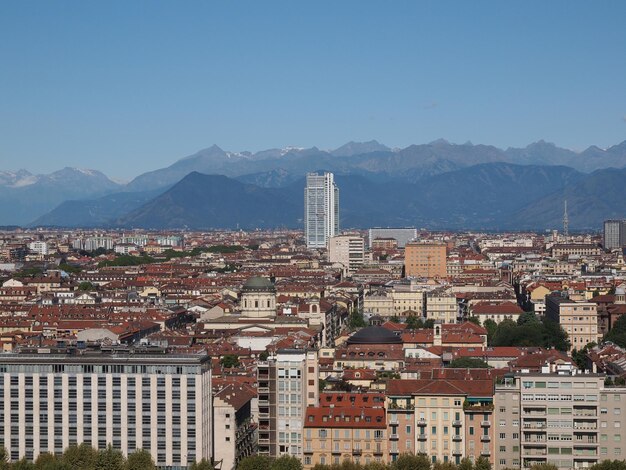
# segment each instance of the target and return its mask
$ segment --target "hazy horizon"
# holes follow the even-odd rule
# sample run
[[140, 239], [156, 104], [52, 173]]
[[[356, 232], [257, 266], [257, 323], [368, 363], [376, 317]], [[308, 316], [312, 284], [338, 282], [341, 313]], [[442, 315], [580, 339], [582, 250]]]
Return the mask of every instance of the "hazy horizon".
[[97, 169], [114, 178], [127, 180], [143, 172], [168, 166], [176, 160], [215, 143], [227, 150], [238, 151], [290, 146], [335, 148], [347, 142], [375, 140], [395, 148], [444, 138], [453, 142], [483, 143], [501, 148], [523, 146], [542, 139], [579, 152], [590, 145], [606, 148], [626, 140], [626, 62], [624, 58], [626, 2], [534, 1], [521, 3], [432, 1], [383, 3], [354, 1], [302, 4], [283, 1], [222, 3], [191, 1], [182, 4], [158, 1], [92, 3], [69, 0], [52, 3], [4, 2], [0, 5], [0, 60], [4, 69], [0, 77], [0, 170], [28, 169], [34, 173], [47, 173], [66, 166]]

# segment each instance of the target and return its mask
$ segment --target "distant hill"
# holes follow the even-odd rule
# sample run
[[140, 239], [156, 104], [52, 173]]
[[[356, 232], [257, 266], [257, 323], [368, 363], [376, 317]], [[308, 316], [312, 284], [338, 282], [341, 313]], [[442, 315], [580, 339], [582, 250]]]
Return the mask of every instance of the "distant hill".
[[0, 225], [10, 225], [14, 224], [23, 225], [54, 208], [65, 200], [83, 198], [91, 198], [118, 191], [123, 187], [114, 182], [99, 171], [73, 168], [65, 168], [50, 174], [34, 175], [24, 170], [14, 172], [0, 172]]
[[[401, 180], [376, 183], [360, 175], [339, 175], [335, 178], [340, 189], [340, 223], [342, 227], [367, 227], [377, 225], [415, 225], [442, 229], [481, 228], [485, 229], [514, 228], [518, 224], [535, 229], [549, 228], [559, 224], [560, 215], [539, 220], [529, 213], [524, 217], [524, 211], [544, 198], [548, 200], [560, 191], [579, 191], [581, 187], [587, 188], [586, 197], [597, 198], [602, 190], [593, 182], [601, 171], [588, 176], [566, 167], [521, 166], [504, 163], [491, 163], [478, 165], [429, 178], [419, 183], [412, 183]], [[112, 225], [133, 228], [178, 228], [187, 227], [191, 229], [234, 228], [296, 227], [302, 225], [304, 178], [282, 188], [266, 188], [244, 183], [222, 176], [192, 173], [164, 193], [115, 221]], [[603, 210], [607, 213], [620, 210], [619, 194]], [[575, 228], [579, 221], [573, 217], [571, 227]], [[510, 222], [515, 214], [516, 223]], [[616, 176], [616, 181], [624, 176]]]
[[288, 199], [284, 197], [284, 191], [245, 184], [221, 175], [204, 175], [196, 172], [192, 172], [171, 188], [139, 208], [118, 219], [114, 224], [120, 226], [138, 228], [181, 228], [186, 227], [199, 229], [218, 228], [269, 228], [282, 226], [295, 227], [302, 216], [301, 200]]
[[116, 193], [90, 200], [70, 200], [64, 202], [51, 211], [38, 218], [30, 226], [67, 227], [79, 227], [84, 228], [107, 227], [114, 221], [146, 203], [164, 191], [160, 189], [155, 191], [133, 192], [126, 192]]
[[512, 215], [505, 227], [522, 229], [527, 228], [560, 228], [564, 209], [564, 201], [567, 199], [569, 223], [570, 227], [582, 229], [600, 229], [604, 220], [615, 218], [621, 219], [626, 217], [626, 169], [606, 169], [596, 171], [586, 177], [553, 192], [546, 196], [535, 200]]

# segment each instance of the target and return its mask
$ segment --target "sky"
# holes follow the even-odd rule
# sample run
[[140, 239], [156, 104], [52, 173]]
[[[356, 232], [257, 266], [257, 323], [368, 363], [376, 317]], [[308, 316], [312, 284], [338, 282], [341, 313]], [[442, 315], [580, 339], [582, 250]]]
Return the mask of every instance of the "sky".
[[26, 169], [34, 173], [47, 173], [67, 166], [97, 169], [116, 179], [129, 180], [140, 173], [169, 165], [178, 159], [215, 144], [228, 151], [252, 151], [289, 146], [335, 148], [347, 142], [375, 139], [394, 148], [443, 138], [456, 143], [470, 142], [517, 148], [542, 139], [579, 151], [591, 145], [609, 147], [626, 139], [626, 2], [619, 0], [597, 2], [565, 0], [541, 1], [283, 1], [163, 1], [153, 0], [67, 1], [1, 0], [0, 5], [0, 170]]

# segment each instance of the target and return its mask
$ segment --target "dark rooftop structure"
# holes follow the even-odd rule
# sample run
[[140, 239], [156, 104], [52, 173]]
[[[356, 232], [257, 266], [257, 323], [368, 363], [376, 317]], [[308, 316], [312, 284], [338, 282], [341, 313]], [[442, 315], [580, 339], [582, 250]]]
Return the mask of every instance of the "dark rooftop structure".
[[371, 326], [362, 329], [347, 339], [347, 345], [358, 344], [398, 344], [402, 343], [402, 339], [391, 331], [381, 326]]

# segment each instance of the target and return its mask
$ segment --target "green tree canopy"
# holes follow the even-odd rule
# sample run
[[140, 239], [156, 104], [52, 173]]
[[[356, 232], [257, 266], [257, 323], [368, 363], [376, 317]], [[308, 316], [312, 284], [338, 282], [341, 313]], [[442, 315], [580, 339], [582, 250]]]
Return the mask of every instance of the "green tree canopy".
[[214, 470], [214, 466], [207, 460], [203, 459], [199, 462], [195, 462], [191, 464], [189, 470]]
[[78, 446], [71, 446], [66, 449], [61, 457], [61, 461], [74, 469], [81, 470], [94, 470], [95, 468], [98, 457], [98, 451], [86, 443], [82, 443]]
[[232, 368], [237, 367], [241, 364], [240, 363], [238, 356], [234, 354], [226, 354], [221, 357], [220, 361], [221, 365], [225, 368]]
[[284, 455], [274, 460], [271, 464], [270, 470], [302, 470], [303, 468], [302, 462], [296, 457], [287, 455]]
[[412, 315], [407, 318], [406, 322], [407, 328], [412, 329], [419, 329], [424, 328], [424, 323], [423, 319], [417, 316]]
[[423, 454], [414, 455], [406, 453], [408, 454], [402, 454], [398, 456], [397, 460], [390, 465], [391, 470], [431, 470], [431, 464], [427, 456]]
[[[474, 358], [465, 357], [461, 358], [457, 358], [450, 362], [449, 367], [452, 368], [489, 368], [489, 365], [484, 361], [480, 359]], [[448, 470], [446, 469], [438, 469], [441, 470]]]
[[621, 315], [612, 327], [610, 331], [606, 335], [604, 339], [607, 341], [610, 341], [621, 347], [626, 347], [626, 315]]
[[125, 470], [126, 462], [123, 453], [119, 450], [115, 449], [109, 444], [106, 449], [101, 449], [98, 453], [95, 466], [95, 470]]
[[15, 462], [11, 465], [11, 469], [14, 470], [34, 470], [35, 468], [34, 464], [28, 460], [25, 457]]
[[82, 291], [89, 291], [94, 289], [94, 285], [90, 282], [88, 281], [84, 281], [79, 284], [78, 289]]
[[260, 455], [246, 457], [241, 460], [237, 466], [237, 470], [271, 470], [272, 461], [269, 457]]
[[489, 459], [482, 455], [475, 461], [474, 470], [492, 470], [492, 467], [490, 462]]
[[[156, 466], [154, 461], [151, 455], [147, 450], [139, 449], [129, 455], [126, 464], [126, 470], [155, 470]], [[210, 468], [205, 470], [214, 470], [211, 466]]]

